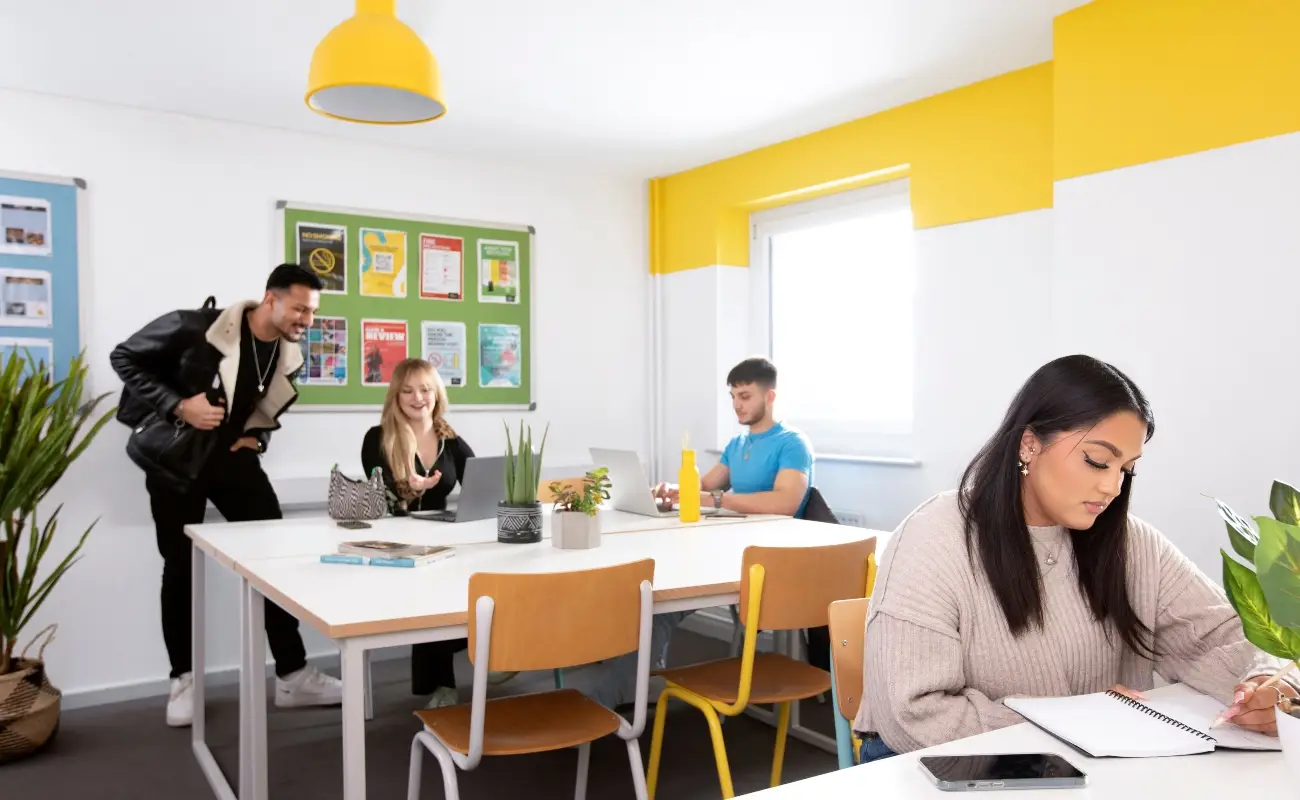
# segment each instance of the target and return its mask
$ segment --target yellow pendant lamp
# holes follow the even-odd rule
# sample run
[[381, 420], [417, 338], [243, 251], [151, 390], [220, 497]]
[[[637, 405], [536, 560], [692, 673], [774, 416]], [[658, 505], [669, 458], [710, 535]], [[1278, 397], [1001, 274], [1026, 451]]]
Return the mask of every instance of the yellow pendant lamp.
[[395, 16], [396, 0], [356, 0], [356, 14], [331, 30], [316, 47], [310, 66], [306, 103], [313, 111], [341, 120], [372, 124], [409, 124], [431, 121], [446, 114], [439, 69], [435, 58], [419, 36]]

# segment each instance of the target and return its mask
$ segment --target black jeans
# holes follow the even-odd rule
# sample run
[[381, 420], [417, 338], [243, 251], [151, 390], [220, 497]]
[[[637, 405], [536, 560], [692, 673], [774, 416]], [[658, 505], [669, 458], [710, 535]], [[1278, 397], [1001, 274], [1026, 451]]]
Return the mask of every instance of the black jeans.
[[411, 667], [411, 683], [412, 693], [416, 695], [430, 695], [439, 687], [456, 688], [456, 683], [453, 660], [456, 653], [467, 648], [467, 639], [458, 639], [416, 644], [412, 646]]
[[[161, 617], [164, 640], [171, 664], [171, 678], [192, 671], [192, 549], [183, 527], [204, 522], [206, 503], [210, 499], [225, 519], [231, 522], [281, 519], [282, 513], [275, 493], [255, 451], [245, 449], [233, 454], [228, 452], [228, 445], [219, 445], [194, 486], [187, 492], [179, 492], [152, 477], [146, 478], [159, 551], [164, 561], [161, 592]], [[265, 604], [265, 625], [270, 650], [275, 659], [277, 676], [284, 677], [306, 666], [305, 648], [298, 631], [299, 621], [268, 599]]]

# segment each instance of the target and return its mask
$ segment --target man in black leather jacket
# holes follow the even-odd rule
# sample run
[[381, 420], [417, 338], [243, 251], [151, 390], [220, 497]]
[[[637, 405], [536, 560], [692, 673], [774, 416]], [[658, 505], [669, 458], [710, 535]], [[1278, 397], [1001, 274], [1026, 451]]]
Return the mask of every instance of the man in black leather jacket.
[[[126, 448], [131, 459], [145, 471], [159, 550], [164, 560], [161, 596], [163, 636], [171, 663], [171, 693], [167, 710], [167, 724], [177, 727], [190, 726], [193, 716], [191, 547], [183, 527], [203, 522], [209, 499], [228, 522], [280, 519], [279, 500], [259, 461], [273, 430], [280, 428], [279, 417], [298, 397], [293, 381], [304, 360], [298, 343], [307, 333], [319, 304], [320, 279], [298, 265], [282, 264], [270, 274], [263, 298], [218, 310], [212, 297], [199, 310], [178, 310], [156, 319], [113, 350], [110, 362], [124, 384], [117, 419], [133, 428]], [[264, 616], [270, 649], [276, 661], [276, 706], [337, 705], [341, 700], [341, 683], [309, 666], [296, 620], [268, 599]]]

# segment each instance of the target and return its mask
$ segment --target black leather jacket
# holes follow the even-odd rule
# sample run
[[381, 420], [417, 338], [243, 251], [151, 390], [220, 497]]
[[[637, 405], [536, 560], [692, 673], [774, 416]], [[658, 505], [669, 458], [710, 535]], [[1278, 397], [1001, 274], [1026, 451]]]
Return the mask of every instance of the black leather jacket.
[[[204, 392], [213, 405], [224, 400], [226, 392], [219, 373], [225, 355], [208, 340], [208, 334], [222, 315], [211, 296], [199, 310], [178, 310], [157, 318], [116, 347], [110, 355], [111, 365], [124, 384], [116, 419], [133, 428], [127, 447], [128, 456], [149, 475], [163, 480], [182, 491], [196, 480], [217, 442], [218, 431], [201, 431], [184, 424], [173, 415], [180, 400]], [[246, 430], [243, 434], [258, 437], [264, 451], [276, 422], [268, 427]], [[287, 403], [275, 416], [287, 408]]]

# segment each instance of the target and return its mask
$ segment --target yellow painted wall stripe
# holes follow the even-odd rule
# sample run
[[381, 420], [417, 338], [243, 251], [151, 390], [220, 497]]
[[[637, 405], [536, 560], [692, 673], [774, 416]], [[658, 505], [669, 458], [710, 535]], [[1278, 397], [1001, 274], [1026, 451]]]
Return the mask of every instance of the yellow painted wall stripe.
[[807, 199], [904, 175], [909, 176], [915, 226], [923, 228], [1049, 207], [1052, 201], [1052, 65], [1042, 64], [661, 179], [657, 209], [663, 216], [653, 269], [666, 273], [716, 264], [744, 265], [748, 263], [748, 218], [750, 211]]
[[1295, 0], [1096, 0], [1056, 18], [1054, 31], [1055, 73], [1055, 179], [1062, 179], [1179, 156], [1300, 130], [1300, 3]]

